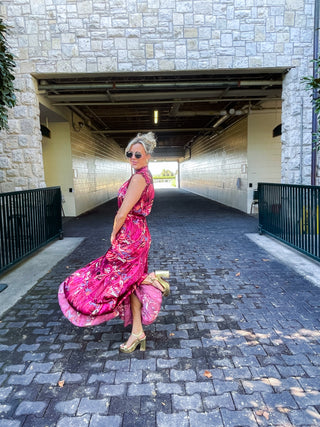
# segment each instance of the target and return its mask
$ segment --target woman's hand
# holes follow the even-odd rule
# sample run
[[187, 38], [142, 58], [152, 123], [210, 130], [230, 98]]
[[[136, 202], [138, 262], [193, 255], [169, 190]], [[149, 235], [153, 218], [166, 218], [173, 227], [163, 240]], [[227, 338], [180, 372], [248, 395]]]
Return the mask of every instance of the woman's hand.
[[114, 231], [111, 233], [110, 242], [111, 240], [111, 245], [113, 245], [115, 241], [116, 237], [116, 233]]

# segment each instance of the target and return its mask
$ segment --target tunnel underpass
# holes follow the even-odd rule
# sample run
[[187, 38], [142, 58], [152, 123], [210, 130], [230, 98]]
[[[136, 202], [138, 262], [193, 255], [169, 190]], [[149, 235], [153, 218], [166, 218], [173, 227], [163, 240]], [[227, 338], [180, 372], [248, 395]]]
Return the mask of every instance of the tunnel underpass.
[[[63, 131], [58, 123], [69, 126], [71, 150], [71, 175], [68, 179], [76, 185], [65, 185], [65, 199], [74, 205], [73, 213], [77, 214], [93, 207], [103, 201], [102, 189], [105, 185], [102, 181], [110, 181], [110, 177], [104, 176], [102, 170], [108, 168], [121, 180], [124, 172], [120, 172], [121, 152], [131, 138], [139, 132], [154, 131], [157, 137], [157, 146], [153, 156], [154, 160], [178, 161], [180, 187], [244, 211], [248, 212], [253, 192], [259, 180], [277, 182], [280, 178], [281, 148], [280, 137], [275, 141], [272, 133], [275, 127], [281, 125], [281, 98], [283, 77], [287, 69], [279, 69], [199, 71], [191, 72], [93, 74], [37, 74], [40, 108], [40, 121], [43, 129], [47, 129], [51, 138], [53, 128], [61, 137]], [[44, 156], [47, 160], [47, 174], [54, 181], [53, 165], [49, 163], [54, 151], [48, 142], [44, 144]], [[115, 186], [106, 191], [107, 199], [114, 196]], [[100, 159], [111, 158], [108, 164]], [[92, 198], [92, 193], [100, 193], [97, 197]], [[57, 147], [55, 157], [60, 155]]]

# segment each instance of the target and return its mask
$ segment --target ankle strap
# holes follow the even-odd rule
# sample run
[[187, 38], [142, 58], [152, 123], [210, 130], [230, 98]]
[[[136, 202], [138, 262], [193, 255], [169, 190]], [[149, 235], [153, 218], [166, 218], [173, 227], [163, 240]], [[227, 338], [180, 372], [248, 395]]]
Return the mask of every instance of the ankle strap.
[[138, 338], [142, 335], [144, 331], [143, 330], [138, 334], [131, 333], [131, 335], [132, 335], [137, 338]]

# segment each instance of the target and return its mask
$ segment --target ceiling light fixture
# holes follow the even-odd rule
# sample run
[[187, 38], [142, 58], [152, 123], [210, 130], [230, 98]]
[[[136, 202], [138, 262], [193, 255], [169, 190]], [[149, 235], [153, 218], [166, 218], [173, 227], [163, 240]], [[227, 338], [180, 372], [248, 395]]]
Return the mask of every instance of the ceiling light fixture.
[[158, 110], [154, 110], [154, 124], [158, 124], [158, 120], [159, 116]]

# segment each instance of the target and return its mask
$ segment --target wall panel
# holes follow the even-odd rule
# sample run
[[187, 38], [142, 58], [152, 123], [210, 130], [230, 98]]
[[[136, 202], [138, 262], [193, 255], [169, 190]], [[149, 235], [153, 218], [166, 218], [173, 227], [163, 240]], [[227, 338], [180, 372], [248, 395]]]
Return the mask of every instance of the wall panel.
[[281, 109], [270, 111], [258, 111], [249, 115], [248, 120], [248, 181], [251, 186], [248, 189], [248, 212], [250, 212], [251, 203], [254, 189], [257, 189], [258, 182], [266, 182], [281, 183], [281, 136], [273, 137], [273, 129], [281, 123]]
[[191, 158], [180, 164], [181, 180], [181, 187], [188, 190], [227, 205], [243, 211], [247, 211], [247, 127], [248, 119], [243, 119], [223, 134], [214, 138], [207, 136], [199, 137], [191, 147]]
[[111, 138], [102, 137], [91, 133], [88, 129], [84, 129], [79, 132], [71, 131], [72, 162], [76, 211], [77, 215], [93, 208], [117, 196], [117, 192], [122, 183], [130, 177], [130, 167], [125, 159], [123, 151]]
[[63, 204], [62, 204], [65, 216], [76, 216], [75, 205], [74, 192], [69, 192], [69, 189], [73, 187], [72, 158], [70, 139], [70, 127], [69, 123], [56, 122], [49, 124], [51, 134], [51, 138], [42, 137], [43, 157], [45, 180], [46, 186], [60, 186], [62, 194]]

